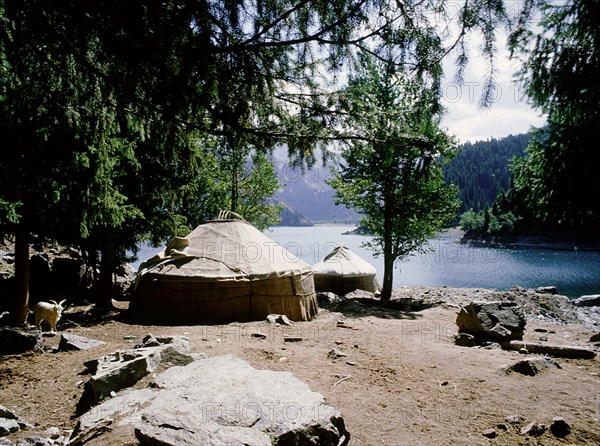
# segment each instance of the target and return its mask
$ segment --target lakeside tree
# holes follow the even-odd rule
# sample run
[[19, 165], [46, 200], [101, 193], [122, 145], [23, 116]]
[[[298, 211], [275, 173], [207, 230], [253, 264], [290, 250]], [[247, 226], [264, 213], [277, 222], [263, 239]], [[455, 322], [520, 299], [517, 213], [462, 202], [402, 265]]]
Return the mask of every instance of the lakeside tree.
[[516, 161], [513, 168], [515, 190], [522, 196], [527, 209], [534, 217], [547, 224], [561, 226], [565, 229], [591, 235], [600, 230], [600, 201], [591, 194], [600, 189], [600, 184], [594, 163], [596, 147], [593, 143], [600, 118], [600, 30], [598, 23], [600, 4], [597, 0], [573, 0], [556, 4], [543, 1], [540, 11], [541, 17], [537, 31], [533, 31], [524, 26], [516, 29], [512, 36], [512, 45], [514, 53], [523, 63], [519, 76], [533, 105], [547, 115], [547, 126], [536, 130], [523, 158]]
[[[16, 271], [20, 279], [18, 296], [25, 296], [29, 234], [86, 246], [89, 252], [100, 252], [101, 277], [97, 302], [109, 308], [112, 274], [118, 258], [144, 236], [155, 238], [193, 223], [183, 205], [194, 197], [203, 197], [205, 180], [196, 180], [197, 169], [210, 165], [198, 159], [199, 151], [190, 141], [191, 132], [221, 137], [233, 132], [251, 135], [262, 140], [262, 149], [284, 142], [296, 160], [314, 161], [312, 149], [329, 142], [361, 137], [338, 132], [328, 81], [356, 55], [388, 43], [412, 57], [413, 64], [421, 67], [434, 47], [438, 59], [457, 48], [459, 67], [464, 68], [468, 58], [463, 45], [468, 32], [475, 29], [484, 35], [483, 53], [493, 62], [494, 25], [507, 22], [503, 3], [467, 1], [457, 9], [454, 1], [382, 2], [378, 0], [261, 1], [201, 2], [196, 0], [142, 1], [127, 4], [106, 0], [85, 3], [5, 0], [0, 2], [0, 107], [3, 142], [12, 149], [0, 176], [0, 199], [6, 214], [6, 233], [17, 234], [19, 249]], [[15, 320], [28, 313], [25, 297], [15, 298]], [[444, 47], [442, 41], [456, 24], [459, 33]], [[430, 36], [419, 42], [406, 36]]]
[[343, 94], [340, 108], [348, 114], [346, 124], [368, 140], [351, 140], [342, 150], [343, 166], [334, 173], [330, 183], [335, 190], [337, 202], [353, 208], [365, 216], [360, 222], [375, 239], [367, 245], [378, 254], [384, 254], [384, 270], [381, 299], [387, 302], [391, 297], [395, 261], [422, 247], [426, 241], [450, 219], [454, 217], [457, 206], [456, 189], [444, 181], [440, 163], [442, 157], [449, 159], [452, 154], [452, 139], [438, 126], [441, 114], [435, 80], [432, 84], [428, 72], [415, 73], [398, 69], [399, 65], [392, 60], [384, 61], [371, 57], [363, 57], [355, 73], [350, 77], [348, 87]]

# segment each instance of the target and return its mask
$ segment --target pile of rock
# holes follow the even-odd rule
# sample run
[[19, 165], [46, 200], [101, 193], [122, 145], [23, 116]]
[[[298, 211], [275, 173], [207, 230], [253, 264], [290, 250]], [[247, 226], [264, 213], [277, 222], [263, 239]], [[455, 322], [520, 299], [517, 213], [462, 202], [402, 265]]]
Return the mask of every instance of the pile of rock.
[[[521, 436], [540, 437], [547, 433], [548, 428], [545, 424], [534, 421], [522, 427], [524, 420], [518, 415], [512, 415], [505, 418], [504, 422], [498, 423], [495, 428], [490, 428], [483, 431], [482, 435], [488, 438], [496, 438], [500, 432], [507, 432], [516, 429]], [[550, 432], [553, 436], [561, 439], [567, 437], [571, 432], [571, 426], [561, 417], [553, 417], [549, 429]]]

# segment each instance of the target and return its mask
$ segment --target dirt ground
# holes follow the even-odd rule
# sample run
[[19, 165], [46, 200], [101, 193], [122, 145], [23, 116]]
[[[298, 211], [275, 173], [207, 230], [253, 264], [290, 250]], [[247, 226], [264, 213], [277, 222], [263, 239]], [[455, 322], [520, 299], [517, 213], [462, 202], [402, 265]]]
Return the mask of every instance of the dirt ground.
[[[146, 326], [130, 324], [117, 312], [105, 320], [90, 320], [82, 307], [70, 308], [59, 323], [59, 330], [105, 341], [106, 345], [79, 352], [52, 352], [51, 347], [58, 344], [59, 336], [44, 337], [48, 351], [0, 358], [0, 402], [34, 425], [35, 429], [7, 437], [12, 440], [24, 435], [41, 434], [52, 425], [66, 431], [75, 427], [75, 406], [81, 396], [85, 379], [83, 362], [117, 350], [130, 348], [145, 335], [184, 335], [190, 340], [193, 351], [213, 356], [232, 353], [260, 369], [291, 371], [342, 413], [351, 436], [350, 445], [600, 445], [600, 359], [587, 360], [557, 359], [562, 368], [546, 371], [535, 377], [501, 373], [501, 368], [524, 358], [521, 353], [496, 349], [467, 348], [454, 345], [455, 321], [460, 304], [472, 294], [467, 290], [404, 289], [404, 297], [436, 292], [443, 297], [413, 310], [389, 309], [352, 302], [323, 308], [314, 320], [288, 326], [257, 322], [212, 326]], [[549, 344], [587, 346], [594, 330], [581, 324], [552, 322], [547, 320], [530, 320], [524, 337], [525, 341], [539, 341], [543, 335]], [[564, 417], [573, 430], [565, 439], [558, 439], [548, 431], [539, 437], [522, 436], [519, 429], [533, 421], [549, 425], [555, 416]], [[511, 415], [519, 415], [524, 421], [505, 430], [495, 427]], [[335, 360], [328, 359], [328, 352], [336, 347], [348, 355]], [[498, 437], [488, 440], [481, 432], [494, 427]], [[300, 342], [285, 342], [284, 336], [302, 337]], [[124, 438], [109, 444], [136, 444]], [[263, 333], [267, 338], [253, 337], [253, 333]]]

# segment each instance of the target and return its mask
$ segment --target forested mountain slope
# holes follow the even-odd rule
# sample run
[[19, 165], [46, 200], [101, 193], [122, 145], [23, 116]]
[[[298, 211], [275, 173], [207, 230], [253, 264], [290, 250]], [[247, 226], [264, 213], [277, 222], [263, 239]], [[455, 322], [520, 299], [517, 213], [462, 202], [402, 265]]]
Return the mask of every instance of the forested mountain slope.
[[522, 156], [530, 138], [530, 134], [518, 134], [485, 141], [469, 142], [459, 146], [459, 152], [450, 163], [444, 167], [444, 174], [446, 181], [455, 183], [459, 189], [459, 197], [461, 201], [460, 214], [470, 209], [477, 211], [483, 209], [486, 205], [491, 206], [499, 191], [508, 189], [510, 181], [509, 163], [515, 155]]

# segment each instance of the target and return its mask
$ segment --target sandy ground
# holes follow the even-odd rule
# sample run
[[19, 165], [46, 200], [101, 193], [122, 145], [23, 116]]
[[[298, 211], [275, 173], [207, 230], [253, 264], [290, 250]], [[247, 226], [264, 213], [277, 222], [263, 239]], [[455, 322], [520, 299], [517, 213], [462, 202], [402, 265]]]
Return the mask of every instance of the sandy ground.
[[[353, 302], [321, 310], [314, 320], [288, 326], [257, 322], [216, 326], [145, 326], [128, 324], [117, 313], [108, 319], [92, 321], [82, 315], [82, 308], [71, 308], [59, 323], [58, 329], [105, 341], [106, 345], [86, 351], [52, 353], [51, 347], [58, 344], [59, 336], [45, 338], [49, 351], [0, 358], [0, 402], [34, 425], [36, 429], [7, 437], [14, 441], [20, 436], [41, 433], [53, 425], [67, 431], [75, 426], [75, 406], [82, 393], [85, 379], [83, 361], [117, 350], [129, 348], [146, 334], [188, 336], [194, 352], [205, 352], [210, 356], [232, 353], [260, 369], [291, 371], [342, 413], [351, 436], [350, 445], [600, 445], [600, 359], [586, 360], [558, 359], [561, 369], [548, 370], [535, 377], [501, 373], [501, 368], [524, 358], [518, 352], [454, 346], [455, 322], [460, 303], [470, 295], [464, 290], [443, 289], [444, 301], [423, 309], [410, 311], [383, 309]], [[528, 322], [525, 340], [539, 341], [540, 336], [546, 336], [551, 344], [587, 346], [594, 330], [583, 325], [536, 320]], [[520, 435], [520, 428], [534, 421], [548, 425], [555, 416], [563, 417], [573, 429], [566, 439], [557, 439], [548, 431], [539, 438]], [[496, 427], [510, 415], [520, 415], [524, 421], [504, 431]], [[123, 437], [93, 444], [136, 444], [132, 439]], [[328, 358], [328, 352], [336, 347], [348, 356], [333, 360]], [[484, 438], [482, 431], [494, 427], [498, 435], [493, 439]], [[402, 290], [406, 296], [427, 293], [431, 289]], [[303, 337], [301, 342], [284, 342], [284, 336]], [[266, 335], [265, 339], [253, 337], [254, 332]]]

